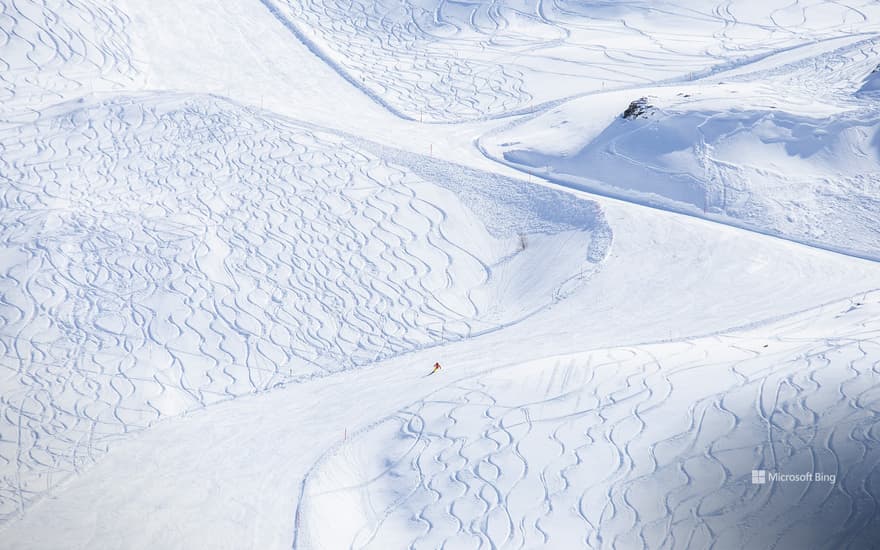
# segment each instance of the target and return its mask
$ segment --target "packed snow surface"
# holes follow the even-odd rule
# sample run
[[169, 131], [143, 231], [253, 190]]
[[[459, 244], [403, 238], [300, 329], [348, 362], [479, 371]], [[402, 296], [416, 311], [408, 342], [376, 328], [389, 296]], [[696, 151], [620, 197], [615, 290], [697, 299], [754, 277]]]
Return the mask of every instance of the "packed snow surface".
[[191, 1], [27, 0], [0, 4], [0, 539], [4, 548], [814, 548], [867, 548], [878, 541], [880, 306], [880, 6], [869, 1], [631, 1], [261, 0]]

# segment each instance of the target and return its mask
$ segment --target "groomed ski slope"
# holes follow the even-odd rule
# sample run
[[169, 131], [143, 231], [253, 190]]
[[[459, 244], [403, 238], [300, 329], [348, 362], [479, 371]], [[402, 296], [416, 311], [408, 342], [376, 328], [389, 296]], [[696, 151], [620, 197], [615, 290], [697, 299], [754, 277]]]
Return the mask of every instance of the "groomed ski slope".
[[[282, 1], [113, 3], [9, 2], [0, 17], [3, 92], [0, 157], [0, 536], [8, 548], [743, 548], [865, 548], [878, 534], [877, 430], [878, 292], [876, 65], [879, 15], [874, 4], [809, 2], [496, 3]], [[835, 474], [835, 482], [752, 485], [754, 470]], [[619, 113], [640, 96], [652, 105], [644, 119], [622, 120]]]

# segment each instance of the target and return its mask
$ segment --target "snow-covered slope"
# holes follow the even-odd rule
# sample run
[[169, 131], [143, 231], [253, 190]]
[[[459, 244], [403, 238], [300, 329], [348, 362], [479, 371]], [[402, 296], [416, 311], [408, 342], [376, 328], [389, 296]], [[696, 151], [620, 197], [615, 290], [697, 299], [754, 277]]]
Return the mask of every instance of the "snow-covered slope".
[[[865, 40], [836, 41], [763, 60], [754, 66], [718, 75], [707, 83], [635, 90], [579, 98], [481, 141], [488, 155], [559, 181], [648, 204], [676, 210], [872, 258], [880, 257], [878, 182], [880, 178], [880, 114], [873, 99], [858, 92], [861, 79], [874, 68], [880, 52], [876, 38]], [[621, 117], [629, 102], [643, 96], [644, 112], [636, 117]]]
[[462, 181], [438, 183], [424, 180], [325, 131], [302, 127], [213, 97], [164, 95], [122, 97], [99, 103], [66, 102], [36, 123], [0, 131], [0, 177], [11, 183], [3, 189], [2, 244], [3, 331], [11, 339], [3, 350], [3, 364], [19, 366], [1, 385], [3, 455], [19, 457], [3, 467], [2, 514], [9, 517], [63, 475], [93, 461], [115, 437], [144, 428], [159, 419], [305, 377], [349, 369], [409, 351], [469, 337], [513, 323], [554, 302], [561, 286], [583, 280], [604, 257], [611, 236], [596, 205], [548, 190], [542, 210], [491, 195]]
[[[341, 444], [319, 463], [305, 483], [297, 548], [324, 548], [556, 547], [565, 548], [737, 548], [872, 547], [880, 525], [876, 511], [880, 441], [875, 422], [880, 393], [874, 382], [880, 350], [880, 294], [873, 292], [757, 330], [659, 345], [605, 349], [575, 356], [555, 357], [496, 370], [440, 388], [406, 407], [353, 440]], [[811, 473], [812, 479], [797, 483], [752, 484], [752, 469]]]
[[312, 51], [323, 58], [351, 82], [396, 113], [415, 120], [453, 121], [508, 114], [578, 93], [669, 79], [686, 79], [778, 50], [876, 27], [877, 6], [863, 3], [789, 2], [785, 1], [728, 3], [715, 5], [697, 0], [635, 2], [507, 0], [492, 2], [325, 0], [262, 0]]
[[[877, 538], [876, 376], [880, 230], [877, 224], [880, 115], [873, 87], [880, 14], [875, 4], [856, 1], [622, 2], [241, 0], [77, 1], [6, 2], [0, 9], [2, 98], [0, 136], [0, 538], [3, 548], [119, 548], [570, 547], [864, 547]], [[835, 474], [835, 483], [751, 485], [751, 470]], [[646, 96], [645, 118], [619, 119], [631, 100]]]
[[[583, 349], [672, 349], [665, 345], [638, 345], [649, 339], [680, 341], [683, 334], [716, 333], [700, 345], [727, 338], [731, 318], [754, 326], [747, 343], [765, 354], [763, 343], [772, 346], [777, 361], [798, 361], [798, 353], [810, 345], [821, 346], [831, 318], [857, 303], [868, 304], [867, 315], [874, 311], [870, 295], [852, 292], [880, 280], [874, 265], [725, 227], [718, 235], [709, 223], [629, 206], [628, 215], [609, 219], [618, 229], [612, 251], [602, 270], [577, 292], [523, 322], [473, 338], [392, 358], [374, 365], [215, 404], [182, 417], [172, 418], [115, 442], [106, 456], [56, 489], [3, 531], [10, 548], [30, 548], [36, 532], [39, 547], [91, 548], [96, 546], [138, 548], [205, 546], [219, 548], [289, 548], [294, 535], [304, 549], [315, 540], [298, 534], [315, 500], [304, 499], [305, 508], [298, 513], [304, 476], [330, 448], [367, 437], [371, 457], [384, 457], [395, 441], [374, 438], [369, 428], [377, 421], [392, 417], [435, 390], [455, 388], [486, 371], [528, 363], [536, 367], [552, 364], [560, 354], [583, 354]], [[824, 301], [851, 293], [853, 298], [804, 312], [798, 319], [815, 321], [815, 331], [794, 334], [804, 345], [777, 349], [773, 334], [785, 328], [767, 326], [767, 315], [794, 311], [806, 303]], [[665, 404], [667, 412], [687, 407], [688, 374], [678, 374], [676, 398]], [[309, 529], [344, 528], [343, 519], [361, 520], [349, 514], [311, 520]], [[548, 459], [540, 446], [531, 451], [528, 443], [521, 448], [537, 465]], [[445, 368], [438, 375], [426, 377], [432, 362], [439, 359]], [[587, 377], [597, 363], [573, 362]], [[626, 383], [606, 366], [602, 372], [614, 383]], [[662, 430], [666, 419], [653, 417], [651, 430]], [[86, 515], [80, 502], [95, 502]], [[514, 380], [529, 366], [511, 370]], [[697, 368], [703, 356], [694, 354], [692, 364]], [[672, 267], [658, 261], [672, 257]]]

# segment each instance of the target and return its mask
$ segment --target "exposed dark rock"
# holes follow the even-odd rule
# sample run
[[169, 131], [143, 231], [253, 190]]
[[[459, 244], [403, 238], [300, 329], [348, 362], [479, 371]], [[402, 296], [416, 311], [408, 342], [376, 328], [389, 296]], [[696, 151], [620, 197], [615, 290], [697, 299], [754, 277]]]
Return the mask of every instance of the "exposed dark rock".
[[624, 119], [648, 118], [647, 116], [653, 108], [648, 102], [647, 97], [643, 97], [636, 100], [632, 101], [622, 115]]

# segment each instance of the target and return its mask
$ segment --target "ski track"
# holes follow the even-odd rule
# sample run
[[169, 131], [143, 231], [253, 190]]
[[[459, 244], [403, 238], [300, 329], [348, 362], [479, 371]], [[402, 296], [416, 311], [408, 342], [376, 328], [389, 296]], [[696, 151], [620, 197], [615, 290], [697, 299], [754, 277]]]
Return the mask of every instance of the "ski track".
[[[323, 548], [332, 539], [338, 548], [531, 548], [548, 545], [561, 548], [799, 548], [867, 548], [876, 542], [879, 445], [875, 422], [880, 395], [872, 382], [880, 371], [880, 293], [875, 292], [830, 306], [752, 332], [726, 334], [699, 340], [605, 350], [502, 369], [447, 385], [335, 449], [308, 476], [301, 501], [298, 547]], [[336, 502], [369, 502], [345, 542], [327, 534]], [[751, 469], [791, 473], [818, 472], [837, 475], [836, 484], [825, 481], [751, 484]], [[366, 456], [378, 448], [386, 451], [379, 457]]]
[[[511, 324], [558, 299], [549, 289], [533, 312], [510, 311], [493, 303], [503, 256], [519, 255], [517, 232], [489, 219], [542, 218], [520, 205], [506, 214], [503, 199], [479, 221], [452, 194], [325, 131], [300, 126], [217, 98], [163, 94], [69, 103], [37, 122], [0, 130], [0, 251], [0, 472], [0, 520], [11, 518], [64, 476], [94, 462], [114, 440], [166, 417], [286, 383], [357, 367], [406, 352], [466, 338]], [[560, 223], [546, 217], [536, 225], [545, 233], [573, 231], [588, 237], [590, 229], [606, 227], [596, 206], [586, 202]], [[590, 244], [579, 253], [583, 264], [599, 262]], [[497, 236], [488, 235], [482, 223], [491, 224]]]

